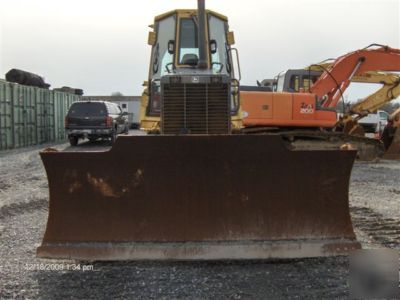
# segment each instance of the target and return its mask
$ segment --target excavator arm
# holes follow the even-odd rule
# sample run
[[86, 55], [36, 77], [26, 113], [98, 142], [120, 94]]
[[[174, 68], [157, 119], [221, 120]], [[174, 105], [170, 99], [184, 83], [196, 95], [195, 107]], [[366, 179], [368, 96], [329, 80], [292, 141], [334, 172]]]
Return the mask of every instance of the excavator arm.
[[362, 75], [364, 76], [359, 76], [358, 80], [351, 80], [355, 82], [382, 83], [383, 85], [379, 90], [372, 94], [367, 97], [360, 102], [351, 107], [351, 112], [358, 115], [363, 116], [367, 114], [376, 112], [377, 110], [385, 104], [397, 98], [400, 94], [400, 76], [396, 74], [392, 73], [370, 72], [368, 73]]
[[[355, 75], [351, 78], [351, 82], [366, 83], [371, 83], [382, 84], [382, 87], [374, 93], [368, 96], [358, 103], [352, 106], [349, 111], [342, 116], [338, 122], [337, 127], [342, 128], [343, 132], [351, 135], [364, 136], [365, 133], [363, 128], [358, 122], [359, 119], [371, 113], [375, 113], [382, 106], [400, 96], [400, 75], [395, 73], [374, 71], [369, 71], [364, 73]], [[389, 123], [385, 128], [381, 136], [385, 149], [384, 159], [400, 159], [400, 131], [398, 131], [400, 115], [400, 108], [396, 112], [391, 115]], [[307, 67], [307, 71], [324, 71], [326, 73], [333, 68], [333, 61], [324, 61], [324, 62]]]
[[[380, 46], [377, 48], [371, 48], [372, 44], [370, 47], [355, 51], [342, 56], [337, 59], [327, 68], [324, 67], [324, 72], [310, 89], [310, 92], [316, 94], [323, 108], [335, 107], [344, 92], [353, 80], [353, 78], [371, 71], [400, 71], [400, 50], [388, 47], [389, 46]], [[390, 92], [390, 88], [386, 91]]]
[[346, 133], [364, 136], [364, 130], [358, 122], [359, 119], [371, 113], [375, 113], [380, 107], [396, 98], [400, 95], [400, 76], [396, 74], [390, 73], [385, 74], [380, 72], [370, 72], [359, 77], [359, 82], [377, 83], [378, 82], [384, 85], [377, 91], [351, 107], [350, 111], [345, 113], [343, 117], [339, 121], [339, 126], [341, 126]]
[[[400, 94], [400, 75], [395, 73], [375, 71], [370, 71], [362, 74], [355, 75], [351, 80], [351, 82], [362, 83], [381, 84], [382, 86], [379, 90], [368, 96], [361, 101], [352, 106], [350, 113], [352, 114], [356, 114], [362, 117], [370, 113], [374, 113], [385, 104], [397, 98]], [[333, 63], [323, 62], [323, 63], [312, 65], [306, 68], [307, 71], [318, 71], [322, 72], [331, 68]]]

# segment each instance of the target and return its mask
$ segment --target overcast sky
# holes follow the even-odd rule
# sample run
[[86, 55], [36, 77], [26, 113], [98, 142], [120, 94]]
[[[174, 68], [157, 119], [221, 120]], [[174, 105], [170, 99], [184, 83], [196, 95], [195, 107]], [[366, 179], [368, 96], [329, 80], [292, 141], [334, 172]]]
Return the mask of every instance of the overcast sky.
[[[153, 23], [154, 16], [176, 8], [195, 8], [198, 2], [194, 0], [150, 0], [144, 1], [122, 0], [0, 0], [0, 79], [10, 68], [19, 68], [42, 75], [53, 87], [68, 86], [83, 88], [86, 95], [109, 95], [117, 90], [126, 95], [139, 95], [142, 90], [142, 83], [147, 77], [150, 49], [147, 43], [148, 25]], [[229, 17], [231, 30], [235, 32], [236, 46], [239, 50], [244, 84], [254, 84], [257, 79], [271, 78], [280, 72], [289, 68], [299, 68], [361, 48], [373, 43], [386, 44], [400, 49], [400, 34], [399, 21], [400, 9], [399, 0], [266, 0], [207, 0], [205, 6]], [[371, 92], [371, 86], [358, 85], [349, 90], [349, 99], [358, 98]]]

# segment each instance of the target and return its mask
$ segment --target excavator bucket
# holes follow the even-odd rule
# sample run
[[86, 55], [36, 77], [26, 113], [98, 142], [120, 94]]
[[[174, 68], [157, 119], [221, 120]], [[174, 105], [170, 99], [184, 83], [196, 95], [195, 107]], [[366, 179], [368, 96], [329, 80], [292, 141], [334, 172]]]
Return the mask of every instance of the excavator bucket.
[[84, 260], [203, 260], [292, 258], [339, 255], [361, 247], [355, 238], [350, 217], [348, 198], [349, 179], [356, 151], [291, 151], [278, 135], [193, 135], [179, 136], [165, 135], [161, 136], [120, 136], [110, 151], [102, 152], [59, 152], [50, 148], [40, 153], [48, 176], [50, 195], [48, 223], [42, 244], [37, 250], [37, 256], [44, 258], [62, 258]]
[[391, 137], [386, 137], [383, 141], [385, 145], [387, 145], [385, 153], [383, 157], [384, 159], [395, 160], [399, 160], [400, 158], [400, 132], [399, 128], [393, 128], [394, 132], [393, 136]]

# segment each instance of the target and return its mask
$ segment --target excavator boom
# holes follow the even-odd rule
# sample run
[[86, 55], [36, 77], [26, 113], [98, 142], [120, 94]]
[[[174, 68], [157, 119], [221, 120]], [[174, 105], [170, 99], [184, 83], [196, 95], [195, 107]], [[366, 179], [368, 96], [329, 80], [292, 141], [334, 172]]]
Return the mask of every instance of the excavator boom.
[[315, 94], [320, 100], [325, 96], [328, 98], [322, 101], [322, 107], [336, 107], [337, 103], [349, 85], [353, 77], [371, 71], [400, 71], [400, 50], [386, 46], [380, 46], [377, 48], [373, 48], [367, 47], [363, 49], [352, 52], [336, 59], [329, 69], [326, 70], [310, 89], [310, 93]]
[[[374, 93], [366, 97], [357, 103], [351, 106], [350, 112], [353, 114], [357, 114], [363, 116], [369, 113], [373, 113], [387, 103], [397, 98], [400, 94], [400, 75], [396, 73], [377, 71], [369, 71], [364, 73], [353, 76], [350, 82], [359, 83], [367, 83], [380, 84], [383, 86]], [[321, 72], [321, 76], [324, 70], [328, 70], [332, 68], [332, 63], [320, 63], [309, 66], [304, 71], [312, 71]]]

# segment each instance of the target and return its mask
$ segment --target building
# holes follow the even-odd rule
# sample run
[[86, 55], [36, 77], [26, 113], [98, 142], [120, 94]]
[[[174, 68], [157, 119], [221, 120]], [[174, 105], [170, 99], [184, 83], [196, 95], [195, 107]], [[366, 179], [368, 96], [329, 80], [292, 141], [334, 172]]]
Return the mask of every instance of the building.
[[128, 113], [128, 118], [132, 128], [138, 128], [140, 123], [140, 96], [83, 96], [81, 101], [107, 101], [116, 103], [120, 106], [122, 110]]

